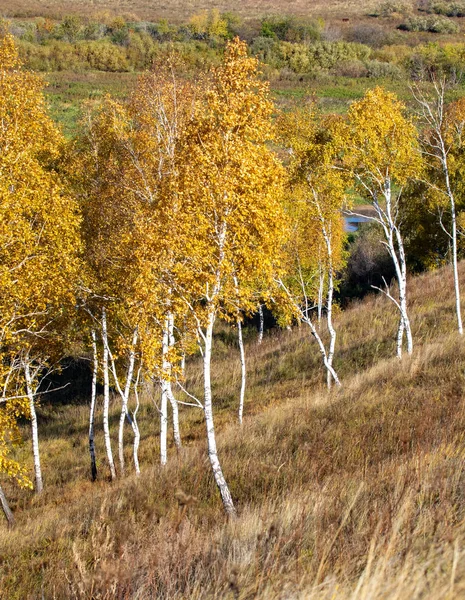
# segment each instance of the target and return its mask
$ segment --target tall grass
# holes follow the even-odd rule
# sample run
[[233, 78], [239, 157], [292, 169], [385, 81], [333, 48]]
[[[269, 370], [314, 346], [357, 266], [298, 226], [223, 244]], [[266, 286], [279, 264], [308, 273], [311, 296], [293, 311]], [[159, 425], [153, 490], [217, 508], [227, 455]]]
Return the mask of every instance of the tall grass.
[[[446, 269], [411, 280], [411, 315], [417, 346], [412, 357], [398, 361], [395, 356], [396, 310], [381, 296], [371, 297], [338, 315], [339, 346], [337, 367], [345, 387], [328, 395], [318, 353], [305, 329], [268, 335], [260, 347], [251, 335], [247, 346], [249, 383], [244, 426], [235, 425], [240, 373], [238, 355], [229, 335], [218, 336], [214, 378], [219, 447], [223, 468], [240, 511], [238, 520], [227, 522], [209, 471], [201, 411], [183, 411], [184, 451], [178, 456], [172, 447], [167, 468], [157, 467], [158, 416], [148, 393], [141, 412], [141, 476], [130, 475], [111, 484], [106, 479], [102, 437], [98, 438], [100, 480], [91, 484], [86, 444], [87, 405], [42, 406], [40, 425], [46, 490], [41, 497], [7, 488], [18, 520], [15, 531], [0, 528], [0, 599], [48, 598], [142, 599], [151, 598], [261, 598], [350, 599], [458, 598], [465, 593], [464, 535], [465, 531], [465, 346], [454, 330], [452, 273]], [[189, 363], [187, 387], [194, 391], [200, 384], [200, 363]], [[116, 400], [112, 410], [116, 419], [118, 407]]]

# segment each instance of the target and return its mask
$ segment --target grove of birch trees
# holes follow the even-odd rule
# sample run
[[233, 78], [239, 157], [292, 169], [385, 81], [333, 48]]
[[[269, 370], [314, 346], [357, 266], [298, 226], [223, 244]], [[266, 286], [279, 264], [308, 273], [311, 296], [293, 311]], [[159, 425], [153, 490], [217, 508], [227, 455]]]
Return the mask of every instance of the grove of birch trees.
[[[322, 376], [328, 388], [344, 386], [337, 372], [337, 322], [334, 311], [338, 282], [347, 256], [343, 214], [357, 214], [354, 195], [373, 207], [371, 214], [394, 267], [395, 280], [379, 290], [389, 296], [399, 324], [392, 351], [401, 359], [405, 340], [408, 354], [415, 348], [409, 315], [407, 262], [403, 230], [406, 201], [415, 189], [422, 188], [426, 206], [436, 212], [438, 229], [448, 236], [455, 284], [458, 331], [463, 333], [457, 265], [463, 166], [464, 100], [446, 105], [446, 86], [442, 82], [412, 90], [413, 115], [393, 94], [377, 87], [352, 104], [346, 116], [322, 115], [314, 102], [304, 101], [293, 110], [279, 115], [257, 60], [249, 56], [246, 44], [237, 38], [228, 43], [222, 63], [193, 80], [176, 54], [141, 75], [126, 102], [109, 97], [83, 107], [78, 135], [66, 141], [47, 113], [42, 78], [23, 69], [11, 35], [3, 33], [0, 40], [0, 331], [1, 339], [0, 474], [40, 493], [43, 489], [36, 401], [42, 394], [54, 394], [48, 382], [72, 343], [88, 356], [93, 383], [89, 392], [89, 477], [117, 479], [131, 471], [140, 474], [139, 451], [141, 435], [138, 419], [141, 392], [150, 390], [158, 415], [160, 470], [170, 461], [169, 448], [181, 452], [183, 441], [181, 411], [202, 411], [209, 464], [227, 515], [234, 516], [238, 510], [218, 453], [215, 429], [215, 396], [212, 378], [215, 326], [219, 320], [229, 323], [239, 337], [242, 382], [237, 401], [238, 429], [247, 413], [247, 348], [241, 336], [245, 320], [260, 314], [259, 343], [263, 336], [263, 308], [270, 310], [281, 327], [300, 325], [308, 331], [312, 350], [321, 355]], [[15, 459], [15, 446], [20, 443], [20, 421], [30, 423], [34, 475]], [[186, 389], [185, 365], [190, 356], [202, 362], [202, 394]], [[110, 397], [118, 398], [119, 417], [115, 432], [110, 426]], [[10, 526], [15, 520], [0, 486], [0, 501]], [[104, 428], [104, 448], [95, 446], [95, 428]], [[106, 472], [98, 472], [96, 456], [105, 456]], [[104, 388], [102, 410], [97, 410], [98, 384]], [[131, 446], [131, 464], [126, 464], [128, 438]], [[173, 431], [173, 445], [168, 442], [169, 422]]]

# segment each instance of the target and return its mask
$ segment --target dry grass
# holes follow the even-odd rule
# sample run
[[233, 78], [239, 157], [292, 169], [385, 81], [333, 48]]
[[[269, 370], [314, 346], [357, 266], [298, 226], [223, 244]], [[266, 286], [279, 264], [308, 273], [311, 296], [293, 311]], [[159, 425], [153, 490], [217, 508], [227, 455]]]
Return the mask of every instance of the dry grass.
[[2, 0], [2, 12], [8, 16], [41, 16], [60, 17], [64, 14], [77, 13], [85, 15], [103, 11], [109, 11], [119, 14], [127, 13], [136, 14], [139, 18], [156, 21], [164, 17], [176, 23], [192, 15], [213, 8], [217, 8], [221, 11], [232, 11], [247, 18], [256, 18], [268, 14], [284, 14], [330, 16], [340, 20], [356, 15], [363, 15], [380, 4], [378, 0], [370, 0], [361, 4], [358, 0], [332, 0], [328, 2], [321, 0], [315, 0], [310, 3], [306, 0], [289, 0], [284, 4], [279, 0], [240, 0], [232, 6], [225, 0], [190, 0], [183, 2], [179, 0], [166, 0], [162, 3], [152, 2], [145, 0], [49, 0], [45, 3], [32, 0]]
[[[187, 448], [178, 458], [171, 449], [170, 463], [164, 471], [157, 467], [157, 418], [148, 397], [141, 414], [143, 471], [139, 480], [132, 474], [111, 484], [102, 479], [94, 484], [87, 481], [86, 406], [42, 407], [41, 428], [46, 490], [40, 498], [10, 490], [18, 522], [15, 531], [0, 530], [0, 599], [43, 598], [143, 599], [158, 598], [263, 598], [383, 600], [455, 598], [465, 597], [465, 399], [465, 346], [454, 330], [452, 276], [447, 269], [411, 281], [411, 307], [417, 347], [413, 356], [399, 363], [394, 356], [395, 313], [382, 297], [372, 297], [337, 316], [340, 344], [337, 365], [345, 385], [341, 392], [325, 393], [317, 350], [304, 329], [269, 336], [259, 348], [252, 338], [248, 344], [249, 380], [246, 422], [241, 430], [234, 422], [240, 374], [235, 348], [228, 346], [227, 331], [216, 338], [221, 357], [215, 362], [216, 408], [222, 464], [241, 513], [235, 522], [225, 521], [207, 463], [201, 414], [185, 410], [182, 427]], [[198, 498], [183, 517], [175, 497], [178, 488]], [[199, 365], [194, 362], [189, 367], [189, 387], [194, 390], [199, 382]], [[103, 442], [98, 438], [98, 451], [103, 457]], [[106, 467], [101, 457], [100, 470], [103, 477]]]

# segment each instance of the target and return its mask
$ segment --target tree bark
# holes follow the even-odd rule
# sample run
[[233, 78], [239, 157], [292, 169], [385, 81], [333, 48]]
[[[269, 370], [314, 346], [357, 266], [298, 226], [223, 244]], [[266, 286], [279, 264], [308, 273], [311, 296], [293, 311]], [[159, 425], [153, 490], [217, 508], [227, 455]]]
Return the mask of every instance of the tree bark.
[[137, 420], [137, 414], [140, 406], [139, 395], [138, 388], [139, 390], [140, 375], [142, 368], [142, 363], [141, 361], [134, 386], [134, 391], [136, 402], [136, 406], [132, 416], [132, 422], [134, 434], [133, 451], [133, 458], [136, 474], [139, 475], [140, 473], [140, 468], [139, 464], [138, 453], [140, 442], [140, 432]]
[[1, 486], [0, 487], [0, 502], [5, 516], [8, 524], [8, 527], [11, 528], [14, 526], [15, 522], [14, 516], [9, 506], [9, 504], [3, 490]]
[[395, 270], [399, 293], [399, 299], [398, 303], [390, 294], [387, 294], [397, 307], [399, 311], [399, 324], [397, 336], [397, 355], [400, 359], [402, 355], [402, 348], [404, 331], [407, 339], [407, 350], [408, 354], [412, 354], [413, 350], [413, 338], [408, 314], [407, 295], [407, 266], [403, 240], [395, 217], [393, 213], [391, 184], [390, 178], [386, 177], [383, 192], [386, 204], [386, 208], [384, 211], [375, 200], [373, 204], [378, 216], [375, 220], [380, 223], [383, 229], [385, 238], [385, 244], [393, 262]]
[[229, 488], [224, 477], [218, 456], [216, 442], [213, 414], [211, 383], [211, 364], [213, 331], [213, 327], [215, 320], [215, 311], [214, 307], [210, 307], [208, 317], [206, 330], [204, 336], [204, 355], [203, 359], [204, 371], [204, 411], [207, 435], [208, 451], [209, 458], [215, 481], [219, 489], [225, 511], [229, 516], [235, 516], [236, 512]]
[[450, 184], [449, 170], [447, 156], [443, 142], [442, 145], [442, 161], [443, 170], [446, 186], [447, 194], [449, 198], [451, 212], [452, 230], [451, 234], [452, 244], [452, 261], [454, 281], [454, 287], [456, 310], [458, 333], [463, 336], [463, 326], [461, 312], [461, 304], [460, 287], [458, 271], [458, 260], [457, 237], [457, 227], [456, 214], [455, 197]]
[[[330, 336], [330, 342], [327, 359], [329, 367], [332, 367], [335, 350], [336, 340], [337, 334], [332, 322], [332, 311], [334, 287], [334, 282], [332, 268], [332, 261], [330, 261], [328, 276], [328, 288], [327, 311], [327, 325]], [[330, 389], [333, 377], [330, 371], [328, 369], [327, 376], [327, 383], [328, 389]]]
[[105, 445], [110, 471], [110, 475], [112, 480], [116, 479], [116, 471], [112, 452], [109, 422], [109, 395], [110, 391], [109, 384], [109, 366], [108, 368], [109, 353], [108, 339], [107, 326], [106, 311], [104, 307], [102, 310], [102, 330], [103, 352], [103, 358], [102, 362], [104, 385], [103, 423], [104, 437]]
[[96, 333], [94, 328], [92, 331], [93, 367], [90, 412], [89, 417], [89, 448], [91, 464], [91, 477], [94, 482], [97, 478], [97, 468], [96, 464], [95, 441], [94, 439], [95, 423], [96, 397], [97, 393], [98, 360]]
[[320, 323], [322, 318], [323, 301], [324, 289], [324, 272], [320, 264], [319, 269], [319, 277], [318, 300], [317, 312], [318, 318], [318, 323]]
[[[176, 448], [178, 451], [182, 448], [179, 421], [179, 410], [178, 403], [173, 393], [171, 379], [172, 366], [170, 362], [169, 371], [169, 377], [167, 383], [168, 399], [169, 399], [172, 411], [173, 427], [173, 437]], [[174, 348], [175, 343], [174, 330], [174, 316], [170, 313], [168, 317], [169, 337], [169, 347], [170, 349]]]
[[[328, 230], [325, 224], [325, 220], [320, 211], [320, 216], [322, 224], [322, 231], [326, 246], [328, 262], [328, 283], [327, 306], [327, 326], [330, 337], [330, 342], [327, 357], [327, 363], [330, 369], [327, 370], [327, 386], [330, 390], [333, 377], [331, 372], [335, 349], [337, 335], [332, 320], [333, 297], [334, 291], [334, 285], [333, 260], [331, 237], [331, 230]], [[320, 285], [319, 294], [323, 295], [324, 275], [323, 269], [320, 264]]]
[[168, 319], [165, 320], [162, 337], [162, 367], [161, 390], [160, 423], [160, 462], [163, 467], [167, 462], [167, 440], [168, 418], [168, 398], [169, 400], [168, 383], [167, 379], [168, 377], [169, 365], [167, 356], [169, 349], [169, 332]]
[[[138, 338], [138, 330], [135, 328], [130, 349], [126, 381], [124, 390], [121, 396], [122, 406], [120, 416], [118, 436], [118, 450], [121, 474], [124, 474], [125, 467], [124, 452], [124, 426], [126, 417], [132, 426], [132, 421], [129, 414], [128, 408], [129, 396], [132, 382], [135, 360], [135, 349]], [[117, 376], [116, 367], [113, 360], [112, 365], [115, 379]], [[120, 389], [119, 382], [117, 387]]]
[[238, 340], [240, 353], [241, 373], [241, 385], [240, 394], [239, 409], [238, 414], [239, 424], [242, 425], [243, 420], [244, 402], [245, 398], [246, 380], [246, 362], [244, 346], [243, 342], [242, 329], [242, 323], [239, 317], [237, 321], [238, 336]]
[[263, 306], [264, 305], [260, 304], [258, 309], [259, 313], [259, 327], [258, 342], [259, 346], [261, 344], [263, 340], [264, 330], [264, 315]]
[[40, 453], [39, 446], [38, 427], [37, 416], [35, 408], [33, 385], [33, 382], [31, 377], [29, 360], [27, 358], [24, 363], [24, 369], [26, 384], [26, 389], [29, 401], [29, 405], [31, 418], [32, 444], [35, 478], [35, 490], [39, 495], [43, 490], [43, 483], [41, 469]]

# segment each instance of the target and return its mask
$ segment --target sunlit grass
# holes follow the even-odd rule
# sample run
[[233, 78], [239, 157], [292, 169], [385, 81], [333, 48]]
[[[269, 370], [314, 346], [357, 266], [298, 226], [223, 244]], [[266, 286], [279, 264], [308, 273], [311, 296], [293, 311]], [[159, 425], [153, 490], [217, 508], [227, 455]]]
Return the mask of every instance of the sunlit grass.
[[[158, 415], [149, 390], [145, 392], [140, 416], [142, 473], [139, 479], [130, 471], [130, 433], [126, 433], [128, 476], [108, 483], [101, 428], [97, 437], [99, 480], [93, 485], [89, 480], [86, 400], [69, 405], [44, 404], [39, 411], [45, 490], [40, 499], [5, 485], [17, 518], [16, 530], [0, 529], [0, 598], [50, 598], [299, 598], [330, 599], [456, 598], [465, 590], [465, 570], [463, 561], [465, 458], [465, 348], [454, 327], [452, 274], [448, 268], [411, 280], [410, 305], [416, 348], [413, 356], [400, 362], [394, 357], [397, 314], [382, 296], [370, 297], [337, 316], [338, 342], [336, 366], [345, 387], [327, 394], [319, 354], [306, 328], [268, 333], [259, 347], [252, 329], [247, 339], [248, 385], [244, 427], [235, 423], [241, 370], [233, 332], [217, 332], [214, 368], [214, 399], [220, 457], [240, 514], [236, 522], [227, 523], [208, 467], [202, 412], [183, 408], [181, 426], [185, 448], [179, 457], [171, 445], [166, 469], [158, 467]], [[187, 385], [192, 392], [200, 392], [201, 364], [195, 359], [188, 364]], [[175, 497], [178, 488], [193, 499], [184, 515]], [[21, 451], [32, 467], [27, 439]], [[115, 424], [119, 407], [116, 397], [111, 410]]]

